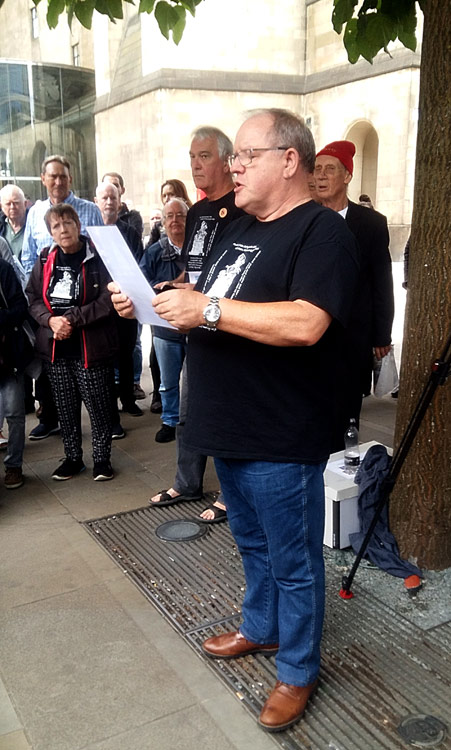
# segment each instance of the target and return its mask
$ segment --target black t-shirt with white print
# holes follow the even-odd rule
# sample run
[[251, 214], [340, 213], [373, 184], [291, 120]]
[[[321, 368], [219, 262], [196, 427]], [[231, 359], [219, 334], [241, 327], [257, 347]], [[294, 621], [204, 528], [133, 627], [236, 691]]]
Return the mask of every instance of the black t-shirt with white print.
[[[48, 289], [47, 296], [55, 316], [62, 316], [70, 308], [79, 304], [79, 280], [81, 267], [86, 254], [86, 248], [84, 247], [74, 254], [65, 253], [59, 248], [56, 256], [52, 275]], [[55, 358], [80, 358], [81, 350], [79, 332], [75, 329], [69, 338], [61, 341], [56, 341], [55, 348]]]
[[355, 241], [341, 217], [311, 201], [270, 222], [262, 222], [248, 215], [233, 223], [218, 241], [195, 288], [206, 294], [257, 303], [302, 299], [328, 311], [334, 320], [319, 342], [313, 346], [281, 347], [263, 344], [218, 330], [213, 331], [200, 326], [189, 333], [188, 360], [189, 404], [184, 440], [189, 448], [202, 454], [236, 459], [315, 463], [328, 459], [333, 413], [334, 375], [341, 337], [352, 301], [358, 269], [358, 256]]
[[235, 196], [233, 190], [215, 201], [210, 201], [206, 198], [194, 204], [190, 209], [187, 216], [185, 239], [182, 251], [182, 258], [185, 263], [189, 281], [193, 284], [197, 281], [206, 259], [209, 255], [214, 242], [217, 242], [222, 233], [231, 222], [244, 215], [243, 210], [235, 206]]

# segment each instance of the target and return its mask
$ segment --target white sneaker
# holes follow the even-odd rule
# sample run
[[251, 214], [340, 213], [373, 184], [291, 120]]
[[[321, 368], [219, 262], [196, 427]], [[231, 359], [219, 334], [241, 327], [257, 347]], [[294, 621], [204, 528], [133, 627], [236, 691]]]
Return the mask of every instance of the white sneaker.
[[1, 431], [0, 432], [0, 450], [6, 450], [8, 442], [8, 439], [4, 437]]

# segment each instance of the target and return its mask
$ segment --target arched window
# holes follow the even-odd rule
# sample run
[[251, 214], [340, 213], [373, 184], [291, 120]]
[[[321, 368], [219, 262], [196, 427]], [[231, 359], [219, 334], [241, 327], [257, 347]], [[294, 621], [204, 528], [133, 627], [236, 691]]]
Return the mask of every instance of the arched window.
[[353, 178], [349, 187], [349, 196], [353, 201], [358, 202], [359, 195], [364, 193], [370, 196], [370, 197], [376, 208], [377, 196], [377, 186], [378, 152], [379, 141], [377, 133], [373, 126], [367, 121], [359, 121], [351, 126], [345, 138], [353, 142], [356, 147], [356, 153], [354, 159], [354, 171]]

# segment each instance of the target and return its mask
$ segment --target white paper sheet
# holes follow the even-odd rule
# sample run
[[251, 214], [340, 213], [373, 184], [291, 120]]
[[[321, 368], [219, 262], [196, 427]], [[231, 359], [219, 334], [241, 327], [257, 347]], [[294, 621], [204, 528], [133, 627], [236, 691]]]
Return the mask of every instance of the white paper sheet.
[[86, 228], [97, 250], [112, 278], [119, 286], [122, 292], [132, 300], [135, 312], [135, 317], [141, 322], [171, 328], [175, 328], [156, 313], [152, 305], [152, 299], [156, 294], [144, 276], [123, 237], [116, 225], [108, 226], [94, 226]]

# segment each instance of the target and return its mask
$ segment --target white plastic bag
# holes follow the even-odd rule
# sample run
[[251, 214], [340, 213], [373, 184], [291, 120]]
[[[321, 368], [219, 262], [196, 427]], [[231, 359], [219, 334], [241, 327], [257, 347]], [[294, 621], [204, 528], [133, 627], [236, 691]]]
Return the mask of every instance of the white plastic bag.
[[380, 360], [375, 359], [374, 378], [374, 396], [380, 398], [397, 388], [399, 383], [397, 368], [394, 356], [393, 346], [388, 354]]

